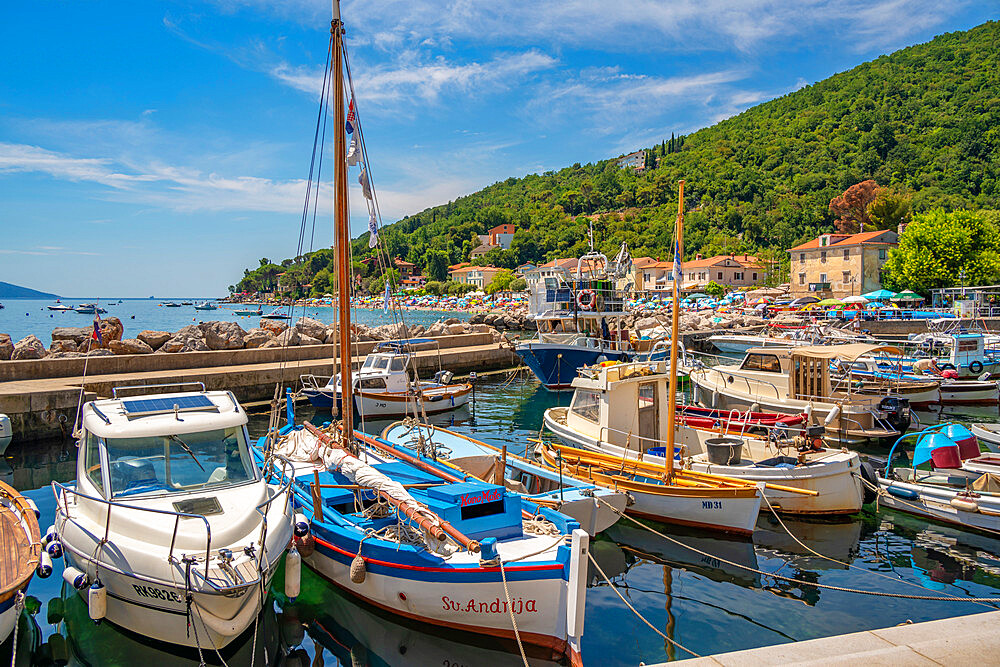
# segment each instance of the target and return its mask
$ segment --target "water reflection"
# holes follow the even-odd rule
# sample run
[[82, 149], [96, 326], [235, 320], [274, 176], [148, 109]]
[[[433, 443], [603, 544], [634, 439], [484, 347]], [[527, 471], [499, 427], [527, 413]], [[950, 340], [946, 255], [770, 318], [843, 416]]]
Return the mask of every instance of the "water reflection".
[[[292, 642], [304, 643], [303, 629], [313, 643], [312, 665], [340, 663], [354, 667], [383, 665], [392, 666], [433, 665], [451, 666], [468, 665], [523, 665], [522, 660], [513, 642], [471, 636], [437, 628], [389, 614], [359, 602], [328, 583], [305, 567], [302, 573], [302, 594], [295, 602], [282, 604], [282, 635]], [[528, 652], [531, 665], [553, 665], [558, 664]], [[291, 655], [309, 656], [307, 650], [299, 649]]]

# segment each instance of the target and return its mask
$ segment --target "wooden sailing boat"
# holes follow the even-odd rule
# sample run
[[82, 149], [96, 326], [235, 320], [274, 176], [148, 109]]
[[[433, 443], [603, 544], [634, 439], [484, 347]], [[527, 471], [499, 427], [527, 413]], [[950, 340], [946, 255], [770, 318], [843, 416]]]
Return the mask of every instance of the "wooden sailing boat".
[[[322, 431], [309, 424], [296, 427], [290, 400], [286, 427], [272, 430], [258, 444], [258, 454], [276, 470], [289, 463], [297, 504], [309, 514], [308, 529], [302, 521], [297, 542], [305, 562], [326, 579], [372, 606], [426, 624], [515, 641], [522, 655], [545, 659], [567, 657], [579, 664], [586, 588], [588, 536], [575, 520], [551, 509], [537, 508], [501, 485], [485, 483], [388, 441], [355, 431], [350, 347], [350, 242], [348, 226], [343, 26], [338, 0], [334, 0], [330, 48], [329, 89], [324, 92], [333, 108], [336, 252], [339, 287], [339, 372], [343, 398], [340, 424]], [[355, 108], [352, 129], [363, 137]], [[522, 512], [531, 509], [532, 520], [524, 521]]]
[[[642, 461], [550, 443], [540, 443], [537, 451], [550, 466], [561, 466], [564, 471], [582, 480], [588, 480], [608, 488], [628, 491], [636, 501], [625, 512], [645, 518], [745, 535], [751, 535], [760, 507], [763, 484], [675, 468], [674, 456], [664, 456], [662, 467]], [[677, 373], [671, 373], [667, 395], [666, 440], [665, 452], [673, 452], [676, 432]], [[673, 290], [671, 352], [671, 366], [677, 368], [679, 329], [679, 275], [676, 269]], [[675, 261], [679, 266], [683, 250], [683, 180], [679, 186], [679, 200], [676, 230]], [[661, 387], [652, 394], [643, 394], [641, 387], [632, 408], [641, 411], [645, 402], [656, 411], [663, 400]], [[643, 373], [642, 364], [627, 364], [634, 367], [640, 380]], [[603, 373], [615, 372], [616, 366], [599, 369]], [[572, 409], [584, 410], [575, 397]], [[602, 400], [595, 392], [595, 400]], [[640, 420], [646, 415], [637, 415]]]

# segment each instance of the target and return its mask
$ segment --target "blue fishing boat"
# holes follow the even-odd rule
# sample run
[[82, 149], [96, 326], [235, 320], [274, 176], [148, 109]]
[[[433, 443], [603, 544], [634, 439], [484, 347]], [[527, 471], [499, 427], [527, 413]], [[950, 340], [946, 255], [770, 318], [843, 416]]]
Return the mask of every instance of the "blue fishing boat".
[[625, 282], [631, 262], [625, 247], [612, 263], [601, 253], [591, 251], [577, 261], [574, 274], [558, 266], [533, 289], [529, 298], [528, 317], [534, 320], [538, 333], [534, 339], [521, 342], [515, 348], [516, 353], [547, 389], [555, 391], [569, 389], [580, 368], [607, 361], [625, 361], [635, 358], [668, 358], [668, 350], [663, 345], [641, 355], [631, 347], [624, 319], [627, 315]]
[[[296, 538], [288, 560], [294, 574], [300, 560], [338, 587], [383, 611], [428, 625], [513, 640], [523, 656], [530, 646], [552, 658], [567, 656], [573, 664], [581, 664], [580, 647], [584, 619], [589, 538], [576, 521], [552, 509], [541, 507], [500, 485], [484, 482], [398, 445], [355, 430], [351, 357], [350, 256], [351, 247], [347, 198], [347, 167], [360, 163], [363, 198], [369, 203], [372, 239], [377, 246], [378, 224], [367, 153], [353, 142], [363, 135], [357, 101], [345, 85], [350, 76], [345, 57], [339, 1], [335, 0], [329, 47], [330, 60], [320, 103], [332, 112], [334, 181], [334, 245], [341, 298], [338, 302], [338, 367], [342, 399], [340, 422], [320, 428], [308, 423], [296, 426], [290, 389], [286, 394], [286, 424], [279, 430], [276, 400], [268, 431], [254, 449], [255, 455], [272, 474], [291, 481], [295, 505], [305, 513], [296, 524]], [[345, 115], [344, 98], [352, 97], [350, 115]], [[354, 135], [349, 155], [345, 130]]]
[[592, 483], [575, 479], [554, 469], [539, 465], [525, 458], [459, 433], [431, 425], [397, 422], [383, 429], [381, 437], [389, 442], [418, 451], [430, 452], [431, 457], [488, 483], [499, 484], [519, 493], [538, 506], [555, 508], [574, 519], [592, 536], [612, 526], [622, 516], [629, 498], [625, 492], [602, 488]]

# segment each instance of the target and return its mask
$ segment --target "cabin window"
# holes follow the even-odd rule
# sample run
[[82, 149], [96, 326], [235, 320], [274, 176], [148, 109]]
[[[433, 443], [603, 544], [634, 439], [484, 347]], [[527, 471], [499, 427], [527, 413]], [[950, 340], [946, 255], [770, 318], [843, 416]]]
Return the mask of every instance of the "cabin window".
[[390, 369], [392, 371], [403, 371], [405, 367], [405, 359], [401, 357], [396, 357], [391, 360]]
[[779, 359], [776, 355], [766, 354], [748, 354], [743, 363], [741, 369], [746, 370], [750, 370], [779, 373], [781, 372], [781, 367]]
[[373, 365], [374, 369], [379, 370], [383, 370], [387, 367], [388, 363], [388, 358], [381, 356], [375, 358]]
[[103, 497], [105, 494], [103, 484], [99, 442], [99, 438], [92, 433], [88, 433], [85, 442], [85, 447], [84, 460], [87, 476]]
[[359, 383], [361, 389], [377, 390], [379, 389], [383, 390], [387, 387], [385, 380], [382, 378], [377, 377], [373, 378], [363, 378]]
[[249, 481], [256, 477], [242, 426], [234, 426], [229, 428], [167, 436], [155, 436], [132, 438], [105, 438], [109, 464], [112, 497], [146, 494], [164, 494], [206, 489]]
[[572, 408], [572, 412], [586, 419], [595, 423], [599, 423], [600, 413], [600, 392], [577, 390], [574, 396]]
[[362, 368], [371, 368], [374, 363], [374, 357], [368, 356], [365, 360], [362, 366]]

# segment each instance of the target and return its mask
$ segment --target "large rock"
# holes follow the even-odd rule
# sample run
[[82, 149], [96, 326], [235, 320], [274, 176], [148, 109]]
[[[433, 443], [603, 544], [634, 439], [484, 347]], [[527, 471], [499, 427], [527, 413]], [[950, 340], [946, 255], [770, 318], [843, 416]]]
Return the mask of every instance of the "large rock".
[[461, 321], [457, 318], [452, 317], [447, 319], [443, 321], [445, 325], [450, 325], [455, 324], [460, 322]]
[[295, 324], [295, 328], [302, 334], [314, 339], [321, 341], [325, 340], [327, 333], [327, 325], [313, 318], [301, 317]]
[[427, 336], [432, 337], [440, 336], [445, 334], [447, 330], [446, 326], [442, 323], [438, 322], [429, 327], [427, 331]]
[[261, 347], [266, 343], [274, 338], [275, 334], [265, 329], [257, 328], [253, 328], [246, 332], [244, 339], [245, 348], [249, 349], [253, 349]]
[[54, 340], [49, 349], [49, 353], [52, 354], [64, 352], [79, 352], [79, 346], [72, 340]]
[[268, 319], [262, 318], [260, 321], [260, 328], [268, 330], [277, 335], [289, 327], [285, 321]]
[[198, 325], [189, 325], [179, 330], [156, 351], [160, 352], [171, 353], [197, 351], [207, 351], [209, 348], [206, 342], [204, 333]]
[[324, 342], [320, 340], [307, 335], [303, 333], [299, 335], [298, 345], [320, 345]]
[[11, 356], [11, 360], [28, 360], [41, 359], [47, 356], [48, 353], [40, 339], [33, 335], [29, 335], [14, 344]]
[[52, 330], [51, 337], [53, 342], [62, 341], [71, 341], [78, 346], [82, 343], [90, 338], [93, 332], [93, 327], [57, 327]]
[[101, 339], [100, 346], [105, 349], [109, 349], [109, 345], [111, 341], [121, 341], [124, 333], [124, 327], [120, 320], [116, 317], [109, 317], [100, 320], [99, 327], [100, 325]]
[[157, 350], [173, 336], [170, 332], [150, 330], [144, 330], [139, 333], [136, 338], [144, 343], [154, 350]]
[[210, 350], [225, 350], [240, 349], [244, 347], [246, 333], [239, 324], [232, 322], [211, 321], [202, 324], [200, 328], [204, 334], [206, 344]]
[[659, 321], [653, 317], [648, 317], [646, 318], [642, 318], [637, 320], [634, 325], [634, 328], [638, 330], [644, 330], [653, 328], [659, 325]]
[[153, 351], [152, 347], [138, 339], [123, 339], [122, 341], [114, 340], [110, 342], [109, 348], [111, 352], [117, 355], [138, 354], [151, 354]]
[[293, 346], [298, 344], [301, 336], [297, 330], [293, 328], [288, 328], [267, 342], [260, 346], [262, 348], [269, 348]]
[[465, 328], [463, 324], [459, 323], [454, 323], [447, 325], [448, 334], [456, 335], [461, 334], [465, 332]]
[[12, 354], [14, 350], [14, 345], [9, 334], [0, 334], [0, 360], [10, 360]]

